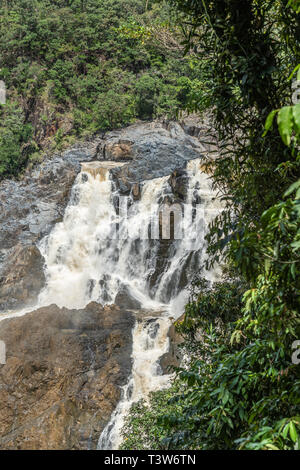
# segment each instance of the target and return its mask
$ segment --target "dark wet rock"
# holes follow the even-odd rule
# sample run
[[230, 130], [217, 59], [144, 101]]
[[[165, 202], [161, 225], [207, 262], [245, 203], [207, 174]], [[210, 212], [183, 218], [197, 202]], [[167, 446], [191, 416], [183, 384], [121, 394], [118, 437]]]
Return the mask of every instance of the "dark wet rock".
[[133, 143], [129, 141], [125, 140], [120, 140], [118, 141], [120, 142], [111, 144], [109, 143], [105, 145], [103, 151], [104, 151], [104, 155], [103, 155], [105, 160], [118, 161], [125, 161], [132, 160], [133, 158], [133, 152], [132, 147]]
[[54, 305], [37, 310], [22, 317], [4, 320], [0, 324], [0, 339], [6, 343], [7, 359], [5, 365], [0, 365], [0, 449], [96, 449], [98, 439], [108, 421], [120, 398], [120, 387], [126, 383], [131, 372], [132, 332], [134, 321], [132, 314], [115, 306], [104, 307], [92, 302], [84, 310], [74, 310], [60, 309]]
[[44, 260], [39, 250], [35, 245], [23, 246], [20, 243], [13, 251], [4, 268], [0, 280], [0, 310], [11, 309], [16, 309], [34, 303], [39, 293], [45, 284], [45, 278], [43, 270]]
[[173, 367], [179, 367], [182, 360], [183, 354], [182, 348], [179, 346], [184, 342], [184, 338], [176, 331], [176, 323], [183, 321], [184, 315], [176, 321], [178, 322], [173, 322], [169, 330], [168, 336], [170, 341], [170, 346], [169, 351], [162, 356], [159, 362], [163, 374], [167, 374], [171, 372]]
[[177, 169], [172, 172], [172, 173], [169, 180], [169, 183], [172, 189], [174, 194], [181, 200], [185, 200], [187, 194], [188, 182], [188, 176], [185, 170], [183, 169]]
[[131, 192], [134, 200], [139, 200], [141, 196], [141, 189], [139, 184], [138, 183], [134, 183], [132, 186], [132, 188]]
[[126, 141], [131, 142], [131, 155], [132, 161], [121, 168], [117, 168], [112, 171], [121, 192], [125, 194], [129, 194], [133, 184], [142, 182], [142, 181], [169, 175], [176, 169], [184, 169], [188, 161], [203, 156], [202, 152], [203, 148], [198, 139], [187, 134], [179, 123], [170, 122], [167, 126], [159, 122], [153, 122], [151, 123], [141, 123], [133, 125], [119, 131], [107, 133], [105, 137], [107, 144], [111, 145], [115, 142], [118, 146], [120, 141]]
[[123, 308], [131, 310], [137, 310], [141, 308], [141, 303], [130, 294], [129, 290], [126, 286], [122, 286], [119, 291], [115, 299], [115, 304], [119, 306], [123, 309]]

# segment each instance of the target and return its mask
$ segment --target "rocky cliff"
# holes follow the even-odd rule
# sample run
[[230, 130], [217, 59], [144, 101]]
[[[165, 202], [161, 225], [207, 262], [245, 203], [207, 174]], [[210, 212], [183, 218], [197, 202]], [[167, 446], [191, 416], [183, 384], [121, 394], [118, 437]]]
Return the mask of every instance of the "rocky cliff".
[[83, 310], [74, 310], [60, 309], [53, 305], [28, 314], [22, 317], [3, 320], [0, 324], [0, 339], [6, 343], [7, 360], [5, 365], [0, 366], [0, 449], [95, 449], [101, 432], [107, 423], [120, 398], [120, 387], [126, 383], [131, 369], [131, 352], [132, 342], [131, 333], [134, 322], [132, 314], [115, 306], [103, 307], [92, 302]]
[[[120, 291], [116, 299], [117, 306], [104, 307], [93, 302], [82, 310], [69, 310], [52, 305], [36, 310], [37, 299], [46, 282], [44, 271], [44, 260], [39, 249], [39, 241], [49, 233], [56, 223], [62, 220], [74, 181], [81, 168], [81, 162], [104, 161], [123, 162], [122, 166], [111, 170], [115, 185], [121, 194], [132, 194], [134, 200], [139, 198], [140, 184], [143, 180], [169, 176], [171, 199], [184, 200], [187, 182], [185, 169], [188, 161], [201, 157], [205, 151], [210, 151], [198, 139], [199, 130], [196, 125], [172, 123], [139, 123], [122, 130], [111, 132], [79, 145], [59, 155], [55, 155], [28, 171], [20, 181], [7, 180], [0, 183], [0, 319], [9, 309], [17, 310], [28, 306], [33, 311], [23, 316], [0, 321], [0, 339], [6, 343], [8, 361], [0, 367], [0, 449], [95, 449], [101, 432], [107, 423], [120, 398], [120, 386], [126, 384], [131, 371], [132, 331], [134, 323], [133, 311], [141, 306], [124, 291]], [[157, 262], [162, 272], [172, 252], [169, 241], [163, 241], [157, 255]], [[165, 372], [169, 364], [176, 364], [177, 349], [171, 348], [170, 352], [162, 358], [161, 366]], [[158, 272], [151, 279], [151, 288], [155, 289]], [[174, 339], [175, 333], [171, 331], [170, 337]]]

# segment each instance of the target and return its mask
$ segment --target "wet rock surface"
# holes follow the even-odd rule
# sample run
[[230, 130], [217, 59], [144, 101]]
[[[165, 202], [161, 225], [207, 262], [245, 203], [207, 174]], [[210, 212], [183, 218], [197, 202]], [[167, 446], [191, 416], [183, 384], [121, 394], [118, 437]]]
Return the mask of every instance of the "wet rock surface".
[[93, 144], [84, 147], [74, 148], [65, 152], [61, 155], [55, 155], [24, 175], [21, 181], [7, 180], [0, 182], [0, 310], [17, 308], [21, 305], [30, 304], [44, 283], [43, 270], [43, 263], [38, 248], [34, 248], [36, 243], [44, 236], [49, 233], [53, 226], [63, 218], [64, 211], [69, 199], [71, 189], [76, 176], [80, 170], [80, 162], [94, 159], [95, 151]]
[[[140, 183], [142, 181], [169, 175], [176, 169], [183, 169], [190, 160], [201, 157], [205, 149], [197, 138], [186, 133], [180, 124], [173, 122], [165, 125], [159, 122], [137, 124], [117, 132], [107, 134], [106, 139], [120, 146], [122, 142], [130, 142], [131, 161], [125, 166], [112, 170], [121, 193], [128, 194], [134, 184]], [[107, 154], [105, 151], [98, 155], [98, 159], [106, 158]]]
[[117, 295], [114, 303], [122, 308], [124, 308], [132, 310], [138, 310], [142, 308], [141, 304], [138, 300], [131, 296], [129, 290], [126, 286], [122, 286], [119, 291]]
[[4, 268], [0, 280], [0, 310], [4, 310], [7, 308], [18, 309], [25, 305], [34, 304], [39, 293], [45, 284], [45, 278], [43, 270], [44, 260], [39, 250], [35, 245], [23, 246], [19, 243], [10, 255]]
[[0, 183], [0, 310], [13, 309], [32, 304], [44, 282], [42, 262], [38, 253], [33, 250], [36, 243], [49, 233], [55, 224], [62, 220], [74, 181], [81, 168], [81, 162], [88, 162], [96, 160], [120, 162], [124, 164], [111, 170], [117, 187], [122, 195], [132, 193], [134, 199], [139, 199], [141, 181], [170, 175], [170, 188], [178, 199], [182, 200], [185, 196], [186, 184], [184, 169], [189, 160], [201, 157], [205, 149], [197, 137], [192, 136], [192, 121], [185, 124], [172, 122], [165, 124], [160, 122], [144, 123], [137, 123], [124, 129], [113, 131], [97, 137], [88, 142], [82, 143], [60, 154], [53, 155], [25, 174], [21, 181], [5, 180]]
[[172, 373], [174, 367], [179, 367], [183, 356], [183, 351], [180, 345], [184, 342], [184, 338], [176, 331], [176, 323], [183, 321], [184, 316], [180, 317], [177, 322], [173, 322], [170, 328], [168, 336], [170, 340], [170, 347], [168, 352], [162, 356], [159, 362], [163, 373], [166, 374]]
[[0, 449], [95, 449], [100, 435], [110, 417], [120, 398], [120, 387], [126, 383], [131, 370], [132, 331], [134, 319], [130, 312], [114, 306], [102, 307], [98, 304], [92, 303], [82, 310], [73, 310], [61, 309], [53, 305], [28, 314], [22, 317], [5, 320], [0, 323], [0, 339], [6, 343], [7, 357], [6, 364], [0, 366]]
[[172, 173], [169, 180], [169, 183], [172, 189], [174, 194], [178, 199], [180, 201], [184, 201], [186, 197], [187, 193], [188, 181], [188, 177], [186, 171], [183, 169], [177, 169], [172, 172]]

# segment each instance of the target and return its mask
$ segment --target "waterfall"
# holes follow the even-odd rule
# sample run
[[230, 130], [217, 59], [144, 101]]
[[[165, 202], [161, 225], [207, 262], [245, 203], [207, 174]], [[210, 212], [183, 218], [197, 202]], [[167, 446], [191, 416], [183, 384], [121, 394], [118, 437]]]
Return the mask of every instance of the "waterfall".
[[177, 304], [180, 301], [176, 295], [185, 299], [184, 292], [180, 288], [181, 277], [191, 268], [190, 274], [191, 276], [201, 268], [205, 276], [210, 280], [214, 280], [219, 271], [209, 272], [204, 269], [206, 250], [206, 244], [205, 237], [209, 224], [216, 216], [220, 212], [221, 206], [213, 192], [211, 186], [210, 179], [207, 174], [201, 171], [201, 159], [191, 160], [187, 165], [188, 187], [186, 201], [184, 205], [184, 216], [180, 224], [182, 230], [180, 239], [175, 241], [175, 251], [173, 256], [168, 259], [168, 264], [160, 280], [156, 294], [156, 298], [165, 298], [165, 294], [169, 292], [168, 300], [176, 299]]
[[148, 222], [155, 219], [156, 202], [163, 193], [168, 177], [151, 180], [144, 184], [140, 201], [131, 207], [127, 214], [127, 205], [132, 202], [130, 197], [122, 198], [121, 205], [127, 204], [122, 215], [122, 208], [116, 208], [114, 204], [114, 187], [109, 172], [104, 173], [102, 168], [96, 174], [94, 167], [92, 172], [84, 165], [82, 171], [78, 176], [73, 187], [70, 201], [66, 210], [64, 220], [55, 227], [49, 236], [42, 241], [40, 249], [46, 261], [46, 276], [47, 284], [39, 298], [39, 305], [47, 305], [54, 303], [61, 307], [83, 309], [88, 302], [95, 301], [104, 304], [113, 303], [119, 291], [124, 287], [145, 308], [156, 309], [161, 307], [161, 303], [149, 297], [148, 286], [149, 279], [154, 269], [155, 251], [159, 244], [159, 240], [148, 240]]
[[[138, 302], [142, 308], [156, 310], [167, 309], [170, 304], [184, 289], [189, 280], [187, 274], [191, 275], [204, 264], [206, 226], [219, 210], [219, 205], [214, 199], [208, 176], [200, 170], [201, 159], [188, 162], [187, 171], [189, 178], [186, 201], [182, 206], [183, 216], [177, 222], [177, 235], [180, 231], [180, 238], [168, 242], [164, 247], [164, 255], [161, 256], [162, 244], [160, 239], [159, 214], [166, 198], [170, 199], [171, 191], [167, 176], [143, 182], [140, 200], [135, 202], [132, 196], [120, 197], [110, 176], [108, 163], [103, 169], [103, 164], [84, 164], [81, 172], [76, 179], [64, 218], [40, 244], [40, 249], [45, 259], [46, 287], [40, 295], [38, 305], [47, 305], [54, 303], [61, 307], [83, 309], [91, 300], [104, 304], [114, 303], [119, 292], [123, 290]], [[171, 209], [179, 210], [179, 203], [171, 205]]]
[[133, 348], [132, 355], [133, 359], [132, 374], [127, 384], [122, 390], [122, 397], [108, 424], [101, 434], [98, 445], [99, 450], [113, 450], [118, 449], [122, 441], [121, 431], [124, 423], [124, 419], [130, 410], [132, 404], [143, 398], [147, 398], [150, 392], [159, 390], [169, 385], [170, 375], [162, 375], [159, 363], [161, 356], [168, 351], [169, 345], [168, 333], [171, 323], [170, 319], [167, 317], [156, 318], [148, 317], [137, 321], [133, 333]]
[[[133, 304], [137, 319], [133, 333], [132, 372], [128, 382], [123, 388], [120, 402], [99, 439], [98, 449], [117, 449], [121, 442], [121, 429], [131, 405], [151, 392], [169, 385], [170, 375], [163, 375], [158, 361], [168, 350], [169, 344], [168, 333], [172, 320], [182, 314], [188, 296], [187, 287], [194, 274], [203, 268], [205, 259], [205, 236], [208, 224], [222, 208], [211, 188], [209, 176], [201, 170], [201, 159], [188, 162], [186, 170], [188, 183], [184, 202], [178, 199], [171, 187], [168, 176], [145, 181], [140, 185], [138, 198], [136, 192], [125, 197], [120, 195], [110, 171], [114, 167], [122, 164], [111, 162], [91, 162], [82, 164], [82, 169], [75, 181], [64, 217], [40, 243], [39, 248], [45, 259], [46, 286], [39, 295], [37, 308], [53, 304], [71, 309], [82, 309], [92, 300], [105, 305], [120, 301], [120, 293]], [[213, 280], [219, 272], [204, 272], [208, 279]], [[27, 310], [15, 315], [25, 314]]]

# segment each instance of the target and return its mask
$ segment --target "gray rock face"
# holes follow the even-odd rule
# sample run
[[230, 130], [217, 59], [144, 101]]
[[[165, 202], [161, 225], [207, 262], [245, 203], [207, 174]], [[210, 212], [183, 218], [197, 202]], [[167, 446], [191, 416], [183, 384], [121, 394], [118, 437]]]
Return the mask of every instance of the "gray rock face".
[[[153, 122], [151, 123], [139, 123], [117, 131], [111, 132], [79, 145], [59, 155], [55, 155], [26, 173], [21, 181], [5, 180], [0, 183], [0, 310], [19, 308], [31, 304], [44, 284], [43, 261], [40, 256], [33, 248], [42, 237], [48, 234], [54, 225], [62, 219], [74, 180], [80, 170], [80, 163], [84, 161], [109, 160], [126, 164], [111, 170], [117, 187], [122, 194], [133, 193], [134, 200], [140, 197], [140, 181], [170, 175], [170, 186], [180, 199], [184, 198], [185, 187], [184, 168], [189, 160], [201, 157], [204, 147], [196, 137], [191, 136], [191, 125], [182, 125], [172, 122], [168, 124]], [[28, 261], [26, 270], [25, 261]]]
[[[115, 149], [119, 146], [124, 146], [123, 142], [127, 142], [127, 147], [130, 148], [130, 155], [131, 161], [122, 167], [114, 169], [113, 173], [120, 191], [125, 194], [129, 193], [133, 185], [142, 181], [169, 175], [175, 170], [185, 168], [188, 161], [202, 156], [205, 149], [198, 139], [186, 133], [180, 124], [172, 122], [167, 125], [157, 122], [134, 125], [120, 131], [106, 134], [106, 145], [111, 147], [113, 143]], [[102, 152], [98, 153], [98, 159], [106, 159], [107, 154], [105, 146], [102, 146]], [[125, 160], [120, 157], [119, 162]]]
[[119, 291], [117, 295], [114, 303], [122, 308], [133, 310], [138, 310], [142, 307], [140, 302], [131, 296], [129, 291], [127, 287], [123, 286]]
[[125, 385], [131, 372], [132, 330], [135, 320], [130, 313], [115, 306], [104, 307], [93, 302], [82, 310], [74, 310], [60, 309], [54, 305], [37, 310], [22, 317], [0, 321], [0, 339], [6, 343], [7, 359], [5, 365], [0, 365], [0, 449], [30, 449], [35, 450], [50, 449], [78, 449], [82, 450], [96, 449], [99, 436], [107, 423], [120, 398], [120, 386]]
[[43, 267], [44, 261], [38, 248], [34, 245], [23, 246], [18, 244], [8, 259], [4, 267], [0, 281], [0, 310], [4, 310], [8, 307], [15, 309], [24, 305], [34, 304], [37, 296], [45, 284], [45, 277], [43, 271]]
[[[163, 372], [165, 374], [172, 372], [174, 367], [179, 367], [183, 356], [183, 352], [180, 346], [184, 342], [184, 338], [176, 331], [176, 327], [174, 321], [171, 326], [168, 334], [170, 341], [170, 347], [169, 351], [162, 356], [159, 362]], [[184, 319], [184, 315], [178, 319], [176, 323], [180, 323]]]
[[95, 154], [95, 148], [91, 145], [84, 147], [78, 147], [47, 160], [25, 175], [21, 181], [5, 180], [0, 183], [0, 310], [18, 308], [32, 302], [44, 284], [43, 265], [43, 260], [35, 244], [45, 235], [49, 233], [54, 224], [62, 219], [64, 211], [69, 199], [70, 191], [76, 176], [80, 170], [80, 162], [91, 160]]

